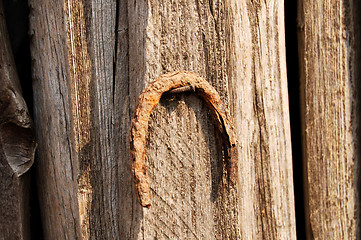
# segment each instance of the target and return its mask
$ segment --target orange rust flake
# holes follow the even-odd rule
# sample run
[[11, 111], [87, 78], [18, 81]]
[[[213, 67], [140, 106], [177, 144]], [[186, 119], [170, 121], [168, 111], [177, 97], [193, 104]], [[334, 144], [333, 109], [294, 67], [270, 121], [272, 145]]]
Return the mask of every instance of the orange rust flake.
[[213, 117], [219, 130], [224, 134], [226, 144], [228, 149], [227, 156], [228, 159], [227, 166], [229, 181], [233, 186], [237, 182], [238, 166], [238, 154], [236, 137], [233, 129], [233, 125], [227, 110], [216, 90], [205, 80], [199, 76], [190, 72], [180, 71], [165, 74], [161, 76], [152, 83], [143, 91], [138, 100], [138, 104], [135, 110], [133, 118], [131, 122], [130, 136], [130, 160], [131, 168], [139, 201], [142, 206], [149, 208], [151, 204], [150, 181], [147, 173], [145, 155], [146, 157], [146, 139], [148, 128], [148, 124], [151, 113], [158, 103], [163, 93], [170, 94], [185, 91], [193, 91], [198, 95], [204, 99], [211, 111]]

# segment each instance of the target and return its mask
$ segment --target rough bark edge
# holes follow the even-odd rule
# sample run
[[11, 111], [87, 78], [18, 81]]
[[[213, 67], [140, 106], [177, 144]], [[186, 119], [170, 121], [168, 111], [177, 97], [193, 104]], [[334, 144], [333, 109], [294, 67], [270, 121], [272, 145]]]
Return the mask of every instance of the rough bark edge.
[[147, 173], [145, 156], [146, 146], [146, 139], [150, 114], [160, 101], [162, 95], [167, 92], [176, 93], [179, 88], [194, 90], [198, 95], [204, 99], [211, 111], [214, 120], [219, 130], [225, 137], [226, 143], [228, 150], [228, 172], [229, 182], [233, 185], [237, 182], [238, 164], [237, 142], [229, 114], [218, 93], [207, 81], [194, 73], [182, 71], [178, 71], [165, 74], [161, 76], [152, 83], [143, 91], [138, 100], [138, 104], [135, 110], [131, 123], [130, 136], [129, 134], [130, 161], [132, 174], [134, 178], [135, 186], [139, 201], [142, 206], [149, 208], [151, 204], [150, 183], [149, 177]]
[[0, 40], [2, 44], [0, 46], [0, 147], [3, 149], [6, 160], [16, 176], [19, 177], [28, 171], [33, 164], [35, 152], [37, 145], [32, 130], [32, 123], [27, 106], [22, 96], [22, 92], [10, 46], [3, 9], [2, 1], [0, 1]]

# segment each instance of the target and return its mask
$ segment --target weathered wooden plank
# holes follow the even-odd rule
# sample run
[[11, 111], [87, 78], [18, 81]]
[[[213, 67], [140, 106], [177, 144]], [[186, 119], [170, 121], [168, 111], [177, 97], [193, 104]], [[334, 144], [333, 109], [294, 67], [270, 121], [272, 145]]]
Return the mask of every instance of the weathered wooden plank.
[[67, 0], [54, 2], [31, 0], [31, 23], [34, 90], [34, 98], [36, 126], [39, 145], [38, 183], [45, 239], [111, 239], [122, 238], [119, 234], [118, 186], [117, 159], [114, 154], [120, 133], [114, 133], [113, 112], [117, 113], [113, 104], [114, 90], [115, 39], [116, 1], [91, 1]]
[[32, 62], [34, 105], [34, 120], [38, 144], [37, 165], [37, 181], [43, 230], [45, 239], [80, 239], [81, 235], [79, 217], [77, 186], [77, 169], [78, 160], [75, 145], [75, 136], [76, 125], [72, 120], [72, 92], [71, 75], [68, 57], [67, 45], [67, 26], [68, 19], [65, 13], [65, 1], [54, 2], [35, 0], [30, 2], [30, 27]]
[[115, 103], [115, 73], [117, 60], [116, 53], [116, 47], [117, 43], [116, 34], [118, 30], [116, 18], [121, 14], [120, 9], [125, 7], [120, 5], [116, 1], [110, 0], [95, 0], [91, 1], [84, 1], [84, 12], [89, 58], [91, 62], [91, 78], [89, 90], [90, 106], [90, 140], [87, 146], [83, 150], [79, 152], [81, 155], [80, 170], [87, 179], [87, 185], [84, 190], [89, 189], [88, 200], [83, 201], [89, 214], [84, 216], [85, 221], [89, 221], [88, 234], [86, 238], [95, 239], [124, 239], [119, 232], [120, 225], [124, 224], [119, 220], [122, 213], [119, 210], [119, 181], [118, 168], [119, 162], [117, 152], [119, 148], [119, 141], [120, 137], [119, 126], [114, 121], [120, 117], [119, 112], [123, 103]]
[[[140, 209], [139, 215], [125, 227], [135, 239], [146, 237], [172, 238], [211, 239], [219, 238], [228, 239], [239, 239], [236, 189], [229, 188], [223, 170], [222, 142], [211, 119], [206, 105], [195, 95], [180, 94], [169, 98], [162, 98], [160, 103], [153, 112], [149, 126], [149, 144], [146, 148], [153, 200], [151, 209]], [[138, 98], [146, 85], [162, 74], [170, 71], [181, 70], [193, 71], [207, 79], [219, 92], [224, 102], [229, 103], [226, 77], [225, 58], [225, 6], [218, 2], [209, 7], [209, 2], [191, 1], [128, 1], [129, 39], [129, 104], [132, 115]], [[136, 208], [140, 208], [135, 195], [132, 196]]]
[[228, 63], [230, 84], [233, 100], [233, 111], [235, 123], [239, 138], [240, 186], [239, 196], [240, 202], [240, 228], [243, 239], [295, 239], [296, 235], [293, 190], [292, 165], [287, 86], [284, 33], [284, 1], [231, 1], [229, 23], [229, 35], [230, 41]]
[[[229, 189], [220, 170], [222, 159], [220, 144], [216, 132], [208, 132], [209, 117], [203, 115], [204, 107], [199, 108], [192, 96], [175, 97], [175, 103], [165, 97], [154, 111], [150, 124], [148, 156], [155, 208], [143, 211], [145, 221], [137, 224], [136, 219], [128, 225], [127, 230], [134, 226], [133, 235], [144, 236], [168, 236], [181, 238], [205, 236], [210, 239], [216, 236], [222, 238], [263, 238], [272, 239], [295, 238], [295, 228], [290, 137], [288, 113], [283, 16], [283, 1], [277, 1], [272, 3], [227, 1], [179, 1], [175, 2], [161, 1], [130, 1], [128, 8], [129, 24], [129, 57], [130, 71], [129, 102], [131, 111], [135, 109], [136, 100], [146, 85], [162, 73], [175, 70], [187, 70], [196, 72], [207, 79], [218, 90], [233, 113], [240, 143], [240, 189]], [[193, 213], [193, 219], [187, 218], [185, 213], [177, 216], [176, 212]], [[209, 139], [207, 145], [201, 143], [203, 138]], [[182, 224], [186, 225], [189, 230], [185, 231]], [[206, 223], [207, 227], [199, 227]]]
[[360, 173], [360, 145], [359, 131], [360, 117], [359, 113], [360, 107], [360, 14], [360, 1], [345, 0], [341, 1], [312, 1], [304, 0], [299, 2], [298, 17], [300, 52], [302, 96], [304, 156], [305, 171], [306, 213], [308, 239], [356, 239], [360, 237], [359, 219], [360, 215], [359, 179]]
[[8, 37], [4, 16], [2, 1], [0, 1], [0, 41], [2, 44], [0, 46], [0, 193], [0, 239], [30, 239], [29, 214], [29, 176], [27, 172], [33, 163], [36, 145], [32, 131], [32, 124], [26, 104], [22, 96], [22, 92], [15, 65]]
[[[295, 238], [293, 202], [291, 158], [284, 51], [283, 2], [270, 3], [227, 1], [131, 1], [108, 2], [64, 0], [61, 4], [38, 0], [32, 0], [31, 22], [36, 129], [39, 142], [39, 163], [38, 175], [45, 237], [51, 239], [77, 239], [81, 238], [104, 239], [172, 238], [217, 239], [262, 238]], [[147, 85], [163, 73], [176, 70], [185, 70], [197, 73], [213, 85], [233, 115], [240, 144], [240, 184], [234, 187], [228, 186], [224, 165], [223, 141], [210, 116], [209, 110], [203, 101], [193, 94], [180, 94], [163, 97], [151, 116], [148, 132], [147, 155], [153, 200], [151, 209], [143, 209], [138, 203], [129, 169], [128, 138], [131, 118], [140, 94]]]

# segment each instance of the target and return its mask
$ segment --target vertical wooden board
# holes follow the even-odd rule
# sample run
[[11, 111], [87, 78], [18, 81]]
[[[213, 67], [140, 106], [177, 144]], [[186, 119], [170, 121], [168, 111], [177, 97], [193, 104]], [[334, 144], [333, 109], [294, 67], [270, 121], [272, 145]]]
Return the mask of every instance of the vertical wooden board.
[[133, 181], [130, 170], [129, 157], [129, 135], [131, 118], [130, 101], [130, 97], [129, 93], [131, 90], [129, 86], [130, 84], [129, 71], [129, 38], [128, 15], [128, 0], [120, 0], [117, 7], [118, 11], [117, 17], [116, 46], [116, 59], [114, 85], [114, 105], [116, 106], [114, 109], [114, 128], [119, 136], [115, 141], [115, 149], [118, 165], [119, 191], [119, 223], [119, 235], [121, 239], [135, 239], [135, 237], [139, 231], [140, 225], [139, 218], [141, 214], [141, 209], [136, 199], [134, 199], [134, 188]]
[[306, 174], [305, 178], [307, 234], [309, 239], [355, 239], [360, 237], [359, 216], [359, 177], [360, 173], [359, 166], [360, 155], [359, 144], [359, 126], [360, 122], [359, 108], [360, 72], [359, 68], [360, 62], [360, 2], [349, 0], [342, 1], [299, 1], [299, 14], [298, 18], [300, 51], [302, 97], [304, 157]]
[[38, 181], [45, 239], [108, 239], [119, 238], [119, 225], [118, 163], [115, 156], [119, 135], [114, 125], [114, 108], [114, 75], [115, 55], [116, 1], [94, 1], [66, 0], [59, 3], [51, 3], [47, 1], [31, 1], [31, 23], [35, 113], [39, 150]]
[[87, 212], [84, 216], [84, 220], [88, 226], [82, 225], [84, 229], [89, 228], [87, 231], [87, 238], [94, 239], [123, 239], [119, 232], [119, 226], [123, 224], [120, 220], [119, 201], [119, 188], [118, 161], [117, 154], [119, 146], [119, 126], [114, 123], [120, 116], [121, 103], [115, 102], [115, 73], [117, 58], [115, 53], [117, 41], [116, 34], [118, 30], [116, 16], [122, 14], [117, 12], [125, 6], [121, 6], [115, 1], [110, 0], [104, 1], [95, 0], [93, 1], [83, 1], [84, 7], [84, 14], [86, 34], [86, 40], [88, 54], [91, 67], [91, 79], [89, 83], [89, 103], [90, 129], [89, 127], [90, 140], [88, 144], [83, 150], [79, 151], [81, 158], [79, 162], [80, 173], [80, 177], [84, 177], [85, 183], [79, 191], [83, 190], [88, 199], [84, 203], [84, 208]]
[[[143, 238], [217, 239], [239, 239], [236, 189], [228, 186], [223, 170], [222, 140], [217, 134], [205, 103], [193, 94], [182, 94], [163, 99], [153, 112], [149, 125], [147, 155], [153, 200], [151, 208], [141, 210], [134, 193], [128, 208], [136, 209], [133, 219], [125, 228], [134, 239]], [[129, 1], [128, 9], [129, 29], [129, 105], [132, 114], [140, 94], [145, 86], [162, 74], [170, 71], [183, 70], [193, 71], [207, 79], [219, 92], [224, 102], [228, 103], [228, 84], [225, 63], [226, 48], [225, 29], [225, 4], [220, 1], [209, 2], [205, 1]]]
[[288, 103], [285, 51], [284, 14], [283, 1], [227, 1], [233, 3], [229, 7], [228, 27], [227, 36], [229, 40], [227, 63], [230, 81], [230, 90], [233, 102], [232, 109], [240, 147], [239, 153], [240, 167], [240, 189], [239, 193], [240, 203], [240, 228], [242, 239], [296, 239], [292, 169], [292, 161]]
[[34, 108], [34, 120], [38, 144], [37, 165], [37, 181], [42, 221], [45, 239], [77, 239], [81, 238], [77, 192], [77, 155], [75, 154], [74, 137], [72, 121], [71, 93], [67, 49], [67, 35], [64, 2], [54, 2], [35, 0], [30, 2], [30, 26], [33, 80]]
[[[134, 232], [140, 231], [138, 236], [187, 236], [193, 231], [196, 237], [205, 234], [211, 238], [216, 235], [227, 238], [295, 238], [295, 227], [290, 136], [288, 113], [283, 16], [283, 1], [272, 3], [249, 2], [241, 3], [234, 1], [219, 2], [187, 1], [170, 2], [136, 1], [128, 4], [129, 28], [129, 98], [130, 110], [134, 110], [137, 97], [148, 83], [164, 72], [183, 69], [193, 71], [204, 77], [214, 85], [233, 113], [240, 143], [240, 157], [241, 175], [240, 191], [235, 190], [228, 191], [227, 187], [220, 184], [218, 197], [220, 204], [213, 207], [213, 213], [209, 210], [212, 205], [212, 189], [206, 184], [221, 182], [216, 174], [220, 158], [219, 142], [212, 140], [217, 133], [208, 132], [207, 128], [212, 122], [205, 123], [196, 102], [192, 103], [188, 96], [175, 97], [175, 104], [164, 99], [154, 111], [150, 124], [149, 143], [148, 154], [153, 192], [156, 209], [146, 210], [138, 216], [143, 220]], [[200, 211], [191, 204], [184, 204], [182, 191], [190, 194], [190, 201], [202, 205], [205, 216], [193, 214], [194, 220], [174, 216], [180, 219], [191, 229], [186, 232], [166, 232], [170, 229], [182, 229], [181, 224], [174, 223], [164, 216], [162, 209], [174, 209], [183, 212]], [[224, 225], [220, 229], [209, 227], [201, 229], [202, 219], [208, 218], [208, 226], [215, 225], [217, 216]], [[202, 183], [202, 194], [195, 189]], [[204, 169], [204, 173], [198, 173], [198, 168]], [[163, 226], [173, 224], [176, 228]], [[216, 162], [211, 158], [219, 158]], [[237, 212], [240, 205], [241, 213]]]

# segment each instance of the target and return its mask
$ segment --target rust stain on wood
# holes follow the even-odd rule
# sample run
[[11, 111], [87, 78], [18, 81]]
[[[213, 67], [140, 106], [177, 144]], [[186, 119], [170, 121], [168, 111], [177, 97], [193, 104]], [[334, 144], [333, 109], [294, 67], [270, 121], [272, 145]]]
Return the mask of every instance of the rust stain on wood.
[[187, 91], [193, 91], [198, 95], [204, 99], [211, 111], [213, 117], [219, 130], [225, 137], [225, 143], [228, 149], [227, 155], [228, 159], [227, 168], [228, 172], [229, 182], [233, 185], [237, 182], [238, 164], [238, 159], [237, 142], [232, 123], [228, 112], [216, 90], [205, 80], [199, 76], [190, 72], [180, 71], [165, 74], [161, 76], [148, 86], [139, 97], [137, 106], [135, 110], [133, 118], [131, 122], [130, 139], [130, 160], [132, 173], [134, 178], [135, 186], [141, 206], [149, 208], [151, 204], [150, 183], [149, 177], [147, 173], [145, 156], [146, 152], [146, 139], [150, 114], [157, 105], [161, 97], [165, 92], [169, 94]]
[[90, 104], [89, 85], [91, 77], [91, 63], [87, 47], [86, 30], [83, 9], [83, 2], [80, 0], [68, 0], [64, 2], [64, 7], [67, 19], [66, 18], [67, 30], [67, 44], [69, 67], [71, 90], [72, 114], [74, 125], [75, 148], [77, 152], [83, 148], [90, 140]]

